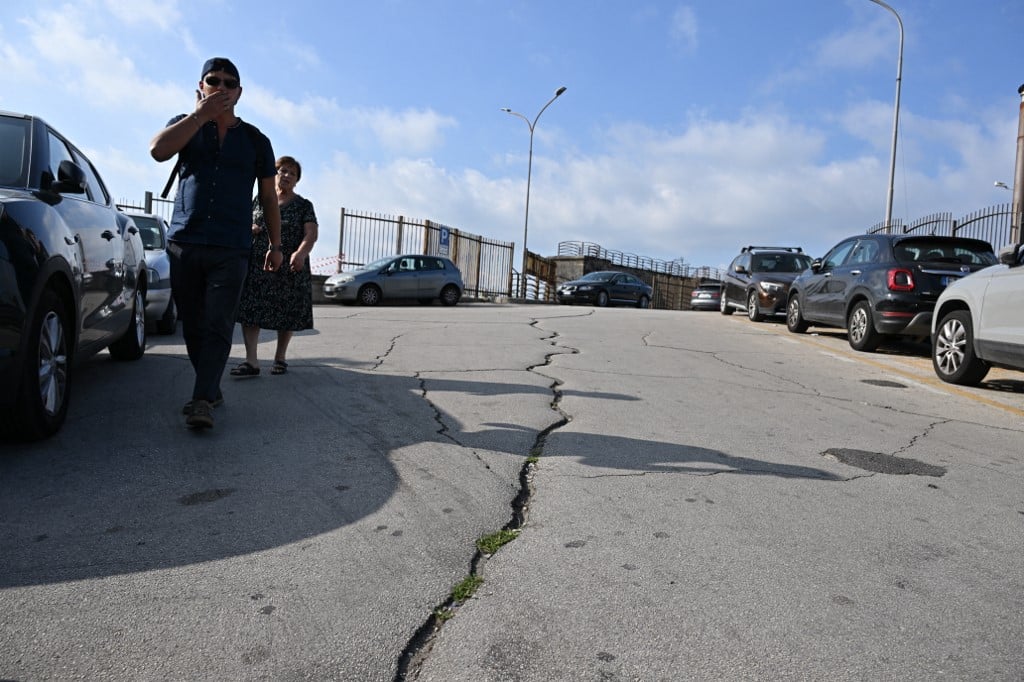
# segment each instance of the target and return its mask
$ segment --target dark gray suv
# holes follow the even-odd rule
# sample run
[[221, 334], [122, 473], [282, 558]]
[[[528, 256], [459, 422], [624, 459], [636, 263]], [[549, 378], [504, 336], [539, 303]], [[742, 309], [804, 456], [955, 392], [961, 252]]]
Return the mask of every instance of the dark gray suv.
[[802, 252], [801, 247], [746, 246], [731, 263], [722, 280], [722, 292], [720, 300], [720, 312], [724, 315], [730, 315], [737, 310], [745, 312], [751, 321], [760, 321], [772, 316], [784, 316], [786, 312], [787, 296], [790, 285], [799, 274], [811, 266], [811, 258]]

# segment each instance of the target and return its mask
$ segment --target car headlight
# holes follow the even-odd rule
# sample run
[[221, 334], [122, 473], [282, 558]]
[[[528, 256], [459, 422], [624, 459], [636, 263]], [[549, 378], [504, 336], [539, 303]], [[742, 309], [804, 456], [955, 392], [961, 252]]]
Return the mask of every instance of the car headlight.
[[771, 282], [759, 282], [758, 285], [762, 292], [768, 295], [777, 296], [783, 292], [784, 288], [782, 284]]

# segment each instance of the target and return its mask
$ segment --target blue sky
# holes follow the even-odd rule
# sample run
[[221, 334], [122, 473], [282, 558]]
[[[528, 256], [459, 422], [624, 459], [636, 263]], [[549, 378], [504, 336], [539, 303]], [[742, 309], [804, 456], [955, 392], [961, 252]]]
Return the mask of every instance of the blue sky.
[[[292, 154], [304, 164], [298, 191], [314, 201], [322, 229], [314, 258], [337, 254], [340, 208], [429, 219], [491, 238], [522, 244], [529, 128], [524, 121], [500, 111], [506, 106], [532, 119], [560, 85], [568, 90], [542, 114], [535, 130], [528, 247], [543, 255], [555, 255], [559, 241], [591, 241], [607, 249], [696, 265], [725, 265], [745, 243], [797, 245], [818, 256], [838, 240], [884, 220], [892, 137], [899, 34], [893, 13], [869, 0], [693, 0], [686, 2], [547, 0], [476, 1], [382, 0], [327, 2], [88, 0], [66, 4], [7, 0], [0, 21], [0, 109], [41, 115], [88, 153], [116, 197], [135, 200], [161, 189], [172, 164], [157, 164], [148, 156], [148, 141], [173, 115], [192, 110], [201, 64], [210, 56], [228, 56], [238, 65], [244, 89], [237, 113], [269, 134], [277, 154]], [[905, 36], [893, 217], [909, 221], [940, 210], [959, 215], [1011, 199], [994, 181], [1013, 182], [1022, 65], [1019, 37], [1024, 5], [1020, 0], [889, 0], [904, 22]]]

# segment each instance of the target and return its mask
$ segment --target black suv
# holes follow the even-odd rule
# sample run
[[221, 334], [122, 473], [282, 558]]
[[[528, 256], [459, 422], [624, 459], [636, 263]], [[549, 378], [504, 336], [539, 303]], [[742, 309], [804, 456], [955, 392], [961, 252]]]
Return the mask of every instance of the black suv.
[[77, 148], [40, 118], [0, 111], [0, 436], [29, 440], [46, 437], [58, 431], [66, 416], [71, 392], [73, 363], [107, 348], [114, 360], [137, 360], [143, 356], [145, 345], [145, 300], [147, 280], [143, 246], [136, 224], [118, 210], [94, 166]]
[[759, 321], [774, 315], [785, 316], [788, 288], [795, 278], [810, 267], [811, 259], [798, 247], [746, 246], [731, 263], [724, 276], [719, 310], [724, 315], [731, 315], [736, 309], [745, 312], [750, 320]]
[[847, 328], [850, 346], [859, 351], [872, 351], [889, 335], [929, 338], [932, 314], [938, 297], [948, 284], [975, 271], [996, 263], [997, 259], [989, 243], [976, 239], [906, 234], [874, 234], [850, 237], [840, 242], [822, 258], [814, 260], [809, 270], [795, 280], [789, 290], [787, 325], [791, 332], [803, 334], [811, 324]]

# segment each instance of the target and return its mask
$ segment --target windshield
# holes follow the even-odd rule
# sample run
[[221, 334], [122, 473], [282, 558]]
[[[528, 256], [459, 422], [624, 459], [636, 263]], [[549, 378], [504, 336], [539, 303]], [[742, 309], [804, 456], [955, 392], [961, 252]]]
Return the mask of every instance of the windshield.
[[811, 258], [805, 254], [791, 253], [756, 253], [752, 255], [751, 271], [755, 273], [764, 273], [781, 272], [794, 273], [801, 272], [810, 267]]
[[590, 282], [606, 282], [619, 273], [611, 272], [593, 272], [585, 275], [577, 281]]
[[164, 237], [157, 219], [149, 216], [133, 215], [131, 217], [139, 230], [144, 248], [148, 250], [161, 249], [165, 248]]
[[356, 272], [369, 271], [373, 271], [381, 269], [388, 265], [392, 261], [395, 259], [395, 255], [378, 259], [366, 265], [360, 266], [355, 269]]

